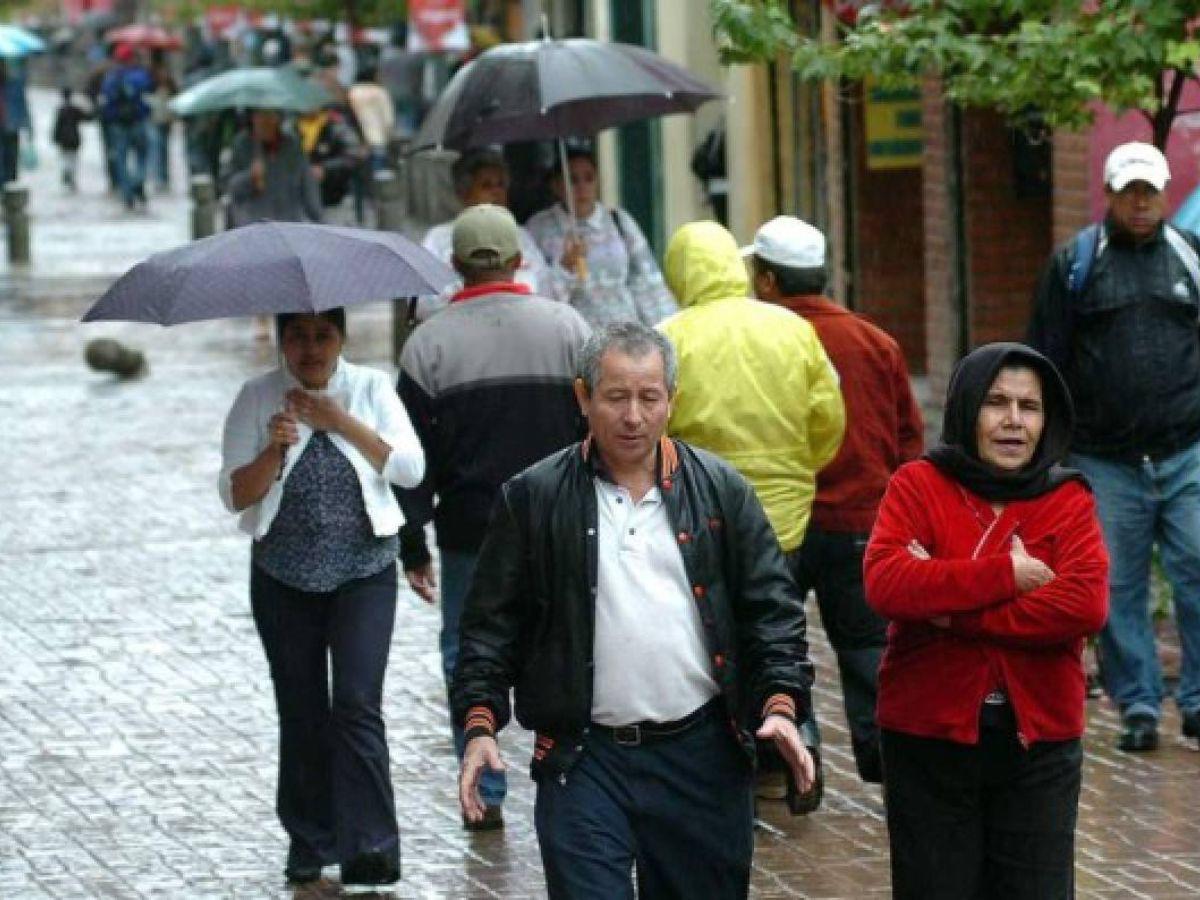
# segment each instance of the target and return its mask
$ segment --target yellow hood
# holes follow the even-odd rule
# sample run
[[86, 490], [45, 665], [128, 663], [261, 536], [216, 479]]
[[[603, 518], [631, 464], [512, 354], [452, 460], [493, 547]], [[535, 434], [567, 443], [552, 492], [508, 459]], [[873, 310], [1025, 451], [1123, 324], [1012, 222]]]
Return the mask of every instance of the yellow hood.
[[748, 297], [750, 287], [745, 265], [733, 236], [723, 227], [715, 222], [701, 221], [682, 226], [671, 239], [664, 260], [664, 272], [668, 286], [682, 309], [714, 301]]

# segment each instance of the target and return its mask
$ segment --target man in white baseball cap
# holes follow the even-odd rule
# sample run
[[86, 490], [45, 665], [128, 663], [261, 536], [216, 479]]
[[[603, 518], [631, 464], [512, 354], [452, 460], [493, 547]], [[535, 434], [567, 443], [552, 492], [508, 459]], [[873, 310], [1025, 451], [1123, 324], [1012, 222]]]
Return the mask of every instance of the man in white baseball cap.
[[[750, 259], [753, 291], [760, 300], [785, 308], [811, 324], [838, 374], [846, 411], [846, 432], [837, 456], [818, 473], [809, 523], [801, 544], [786, 557], [803, 596], [814, 590], [827, 637], [836, 655], [841, 678], [844, 707], [858, 774], [866, 782], [882, 780], [879, 730], [875, 720], [877, 674], [886, 640], [886, 623], [867, 606], [863, 581], [863, 554], [890, 476], [899, 465], [921, 455], [923, 429], [919, 407], [914, 399], [903, 352], [892, 336], [825, 296], [827, 287], [826, 240], [821, 231], [797, 217], [780, 215], [765, 223], [742, 253]], [[815, 715], [804, 725], [803, 736], [810, 746], [818, 749], [820, 738]], [[758, 785], [764, 794], [773, 779], [769, 773]]]
[[1113, 149], [1107, 158], [1104, 170], [1105, 187], [1115, 192], [1123, 191], [1131, 182], [1142, 181], [1153, 187], [1156, 191], [1162, 192], [1170, 178], [1168, 162], [1160, 150], [1152, 145], [1142, 142], [1129, 142]]
[[1200, 532], [1189, 524], [1200, 518], [1200, 345], [1196, 325], [1200, 312], [1200, 238], [1164, 222], [1169, 168], [1163, 153], [1147, 143], [1118, 145], [1108, 156], [1104, 169], [1107, 215], [1054, 253], [1037, 287], [1029, 343], [1050, 358], [1066, 378], [1077, 412], [1068, 465], [1083, 472], [1092, 488], [1110, 560], [1110, 614], [1099, 641], [1104, 687], [1121, 712], [1124, 727], [1116, 745], [1124, 752], [1149, 752], [1158, 748], [1164, 686], [1149, 609], [1150, 558], [1157, 543], [1175, 601], [1183, 654], [1175, 697], [1184, 738], [1200, 739]]

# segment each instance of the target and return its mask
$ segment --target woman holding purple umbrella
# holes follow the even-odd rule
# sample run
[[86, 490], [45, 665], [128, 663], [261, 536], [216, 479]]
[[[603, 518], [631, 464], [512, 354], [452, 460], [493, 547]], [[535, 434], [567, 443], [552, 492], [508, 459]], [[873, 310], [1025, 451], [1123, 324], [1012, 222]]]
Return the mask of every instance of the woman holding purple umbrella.
[[424, 475], [424, 454], [405, 410], [385, 373], [349, 363], [341, 355], [346, 335], [344, 309], [314, 314], [281, 314], [275, 319], [284, 365], [245, 383], [225, 421], [220, 492], [227, 509], [241, 514], [240, 527], [253, 536], [250, 593], [253, 616], [268, 659], [280, 721], [280, 754], [277, 811], [290, 840], [285, 875], [294, 884], [318, 880], [324, 865], [339, 863], [344, 884], [382, 885], [399, 879], [399, 840], [381, 703], [396, 604], [398, 531], [404, 519], [390, 486], [415, 487]]

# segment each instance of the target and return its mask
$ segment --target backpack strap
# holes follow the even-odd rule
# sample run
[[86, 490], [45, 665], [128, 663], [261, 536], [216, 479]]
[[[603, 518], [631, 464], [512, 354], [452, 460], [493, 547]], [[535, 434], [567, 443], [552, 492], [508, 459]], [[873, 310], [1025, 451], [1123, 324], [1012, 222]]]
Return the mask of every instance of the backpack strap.
[[1168, 223], [1164, 223], [1164, 236], [1180, 260], [1188, 274], [1196, 291], [1200, 294], [1200, 257], [1193, 246], [1178, 230]]
[[1107, 236], [1102, 225], [1095, 223], [1077, 233], [1074, 241], [1071, 264], [1068, 275], [1068, 291], [1072, 301], [1076, 301], [1084, 294], [1094, 261], [1102, 252], [1107, 243]]

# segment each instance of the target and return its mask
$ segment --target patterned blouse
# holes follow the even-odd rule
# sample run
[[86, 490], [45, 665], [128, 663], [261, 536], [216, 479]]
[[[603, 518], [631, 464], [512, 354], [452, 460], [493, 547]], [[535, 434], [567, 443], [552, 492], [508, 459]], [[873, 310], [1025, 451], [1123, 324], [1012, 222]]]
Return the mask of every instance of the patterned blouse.
[[278, 512], [267, 534], [253, 545], [253, 562], [271, 577], [295, 589], [308, 592], [329, 592], [352, 580], [377, 574], [395, 561], [398, 551], [398, 535], [376, 537], [364, 505], [361, 483], [353, 467], [323, 431], [314, 434], [286, 480]]
[[677, 306], [665, 283], [652, 251], [636, 222], [624, 210], [610, 210], [598, 202], [589, 218], [577, 220], [576, 230], [586, 245], [587, 274], [584, 280], [563, 268], [560, 261], [569, 227], [569, 215], [560, 203], [536, 214], [525, 224], [553, 269], [571, 303], [594, 326], [621, 321], [638, 321], [652, 326], [677, 311]]

